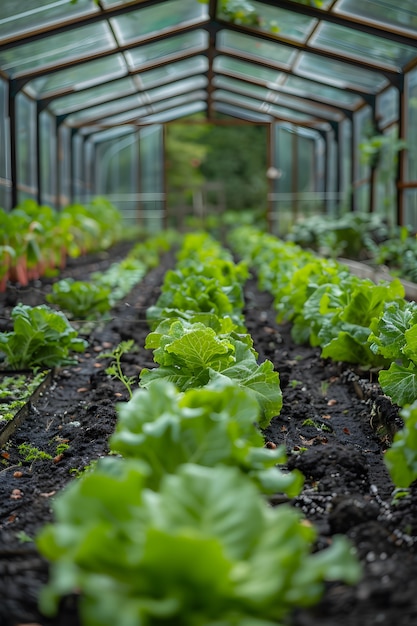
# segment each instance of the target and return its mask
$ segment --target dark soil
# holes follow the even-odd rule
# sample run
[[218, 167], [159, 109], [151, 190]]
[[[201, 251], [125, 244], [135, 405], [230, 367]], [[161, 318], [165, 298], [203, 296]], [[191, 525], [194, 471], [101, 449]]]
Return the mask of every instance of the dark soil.
[[[329, 584], [320, 604], [309, 610], [296, 610], [290, 626], [415, 626], [417, 622], [417, 596], [414, 582], [417, 575], [417, 509], [413, 494], [391, 504], [393, 488], [383, 460], [384, 452], [400, 422], [397, 409], [383, 395], [371, 375], [320, 359], [318, 349], [292, 343], [289, 326], [275, 324], [271, 296], [258, 291], [254, 279], [246, 284], [246, 323], [261, 361], [270, 359], [280, 374], [284, 407], [265, 432], [265, 442], [285, 443], [288, 451], [288, 466], [302, 471], [306, 479], [303, 493], [292, 501], [318, 529], [317, 549], [328, 545], [334, 533], [345, 533], [354, 544], [363, 567], [363, 578], [355, 587], [337, 583]], [[1, 450], [0, 483], [0, 626], [79, 626], [75, 596], [64, 600], [58, 617], [50, 621], [37, 611], [37, 593], [48, 577], [48, 565], [38, 554], [32, 541], [23, 542], [21, 537], [33, 538], [44, 523], [52, 519], [51, 502], [56, 494], [93, 460], [108, 453], [107, 441], [115, 426], [116, 403], [128, 400], [127, 392], [121, 383], [109, 379], [104, 370], [109, 360], [99, 358], [99, 354], [117, 346], [121, 340], [133, 338], [138, 349], [124, 357], [123, 365], [126, 375], [137, 376], [142, 367], [153, 367], [152, 353], [143, 347], [149, 330], [145, 320], [145, 309], [156, 301], [164, 273], [173, 263], [173, 255], [166, 255], [158, 269], [153, 270], [114, 310], [109, 321], [95, 325], [89, 337], [90, 350], [79, 357], [76, 365], [55, 371], [51, 384], [30, 407], [27, 417]], [[20, 301], [33, 305], [43, 303], [52, 281], [41, 281], [24, 289], [13, 287], [0, 297], [0, 331], [9, 327], [10, 308]], [[111, 252], [73, 261], [63, 274], [82, 278], [124, 256], [127, 247], [121, 246]], [[58, 443], [67, 443], [69, 447], [60, 459], [20, 463], [22, 459], [17, 450], [18, 445], [26, 442], [53, 455]], [[279, 501], [278, 497], [271, 500], [274, 505]]]

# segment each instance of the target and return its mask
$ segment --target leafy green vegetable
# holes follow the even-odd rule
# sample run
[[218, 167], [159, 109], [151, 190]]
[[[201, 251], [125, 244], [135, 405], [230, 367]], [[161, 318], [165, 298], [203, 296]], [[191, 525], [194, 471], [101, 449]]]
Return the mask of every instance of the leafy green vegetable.
[[70, 356], [70, 351], [83, 352], [88, 345], [86, 341], [78, 337], [78, 333], [72, 327], [63, 313], [54, 311], [45, 305], [35, 307], [19, 304], [13, 310], [11, 315], [15, 326], [13, 331], [0, 333], [0, 351], [5, 354], [5, 366], [13, 370], [26, 369], [34, 369], [38, 367], [52, 367], [76, 363], [74, 358]]
[[283, 446], [271, 451], [265, 448], [263, 437], [255, 425], [258, 420], [259, 404], [249, 392], [225, 378], [216, 387], [187, 391], [181, 395], [172, 384], [157, 380], [146, 390], [137, 390], [128, 403], [118, 405], [118, 421], [114, 435], [110, 439], [110, 448], [128, 458], [139, 458], [147, 461], [152, 468], [152, 475], [148, 484], [156, 489], [164, 474], [174, 472], [179, 465], [188, 462], [211, 466], [221, 463], [225, 465], [235, 465], [252, 477], [262, 490], [269, 493], [284, 492], [291, 497], [298, 495], [303, 483], [302, 476], [297, 472], [282, 473], [276, 466], [287, 461]]
[[402, 409], [401, 416], [404, 421], [404, 427], [395, 434], [393, 442], [390, 448], [385, 454], [385, 461], [394, 484], [399, 488], [408, 488], [417, 478], [417, 400], [408, 407]]
[[388, 370], [381, 370], [379, 374], [379, 381], [384, 392], [391, 397], [394, 402], [400, 406], [404, 406], [413, 402], [417, 399], [417, 303], [402, 301], [388, 303], [381, 317], [375, 320], [371, 327], [372, 331], [368, 339], [371, 350], [382, 355], [392, 361]]
[[93, 282], [83, 281], [77, 281], [70, 278], [58, 281], [54, 284], [51, 293], [46, 296], [47, 301], [58, 306], [70, 314], [72, 318], [81, 319], [93, 319], [110, 310], [111, 306], [110, 297], [110, 288], [97, 285]]
[[41, 610], [48, 615], [56, 612], [60, 596], [76, 589], [81, 591], [81, 616], [85, 626], [129, 626], [142, 623], [151, 626], [176, 623], [185, 626], [205, 624], [272, 626], [284, 618], [294, 606], [308, 606], [320, 598], [325, 580], [342, 579], [350, 583], [358, 581], [360, 569], [348, 543], [343, 537], [335, 537], [332, 547], [312, 555], [315, 530], [303, 523], [300, 514], [290, 506], [268, 507], [254, 485], [237, 468], [221, 466], [210, 468], [192, 464], [181, 465], [176, 474], [165, 475], [158, 493], [143, 488], [147, 470], [142, 463], [114, 458], [100, 460], [93, 470], [74, 482], [54, 503], [56, 522], [44, 528], [35, 540], [40, 552], [52, 562], [51, 577], [41, 596]]
[[144, 367], [140, 376], [140, 385], [146, 387], [155, 380], [163, 379], [174, 384], [182, 391], [192, 388], [202, 387], [218, 380], [221, 376], [229, 378], [250, 391], [258, 401], [261, 408], [260, 423], [261, 427], [266, 427], [273, 416], [278, 415], [282, 407], [282, 396], [279, 383], [279, 374], [273, 370], [273, 366], [268, 360], [259, 366], [250, 336], [233, 333], [219, 335], [211, 328], [199, 323], [191, 324], [182, 320], [176, 320], [170, 323], [169, 320], [160, 325], [154, 332], [149, 334], [145, 346], [154, 350], [154, 359], [161, 367], [150, 370]]

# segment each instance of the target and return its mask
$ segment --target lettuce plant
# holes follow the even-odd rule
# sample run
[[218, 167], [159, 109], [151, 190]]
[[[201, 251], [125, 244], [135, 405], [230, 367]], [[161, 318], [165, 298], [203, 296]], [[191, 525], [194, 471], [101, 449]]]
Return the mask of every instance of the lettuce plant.
[[41, 553], [52, 562], [50, 581], [41, 594], [41, 610], [48, 615], [56, 611], [61, 595], [79, 590], [81, 615], [84, 626], [129, 626], [133, 624], [194, 626], [198, 624], [231, 626], [242, 625], [272, 626], [282, 622], [294, 606], [309, 606], [319, 600], [326, 580], [341, 579], [352, 584], [358, 580], [361, 570], [347, 540], [336, 535], [330, 548], [312, 554], [316, 533], [312, 526], [304, 524], [299, 513], [291, 506], [269, 507], [250, 480], [234, 467], [205, 467], [193, 464], [181, 465], [176, 473], [164, 476], [157, 492], [144, 488], [147, 470], [140, 461], [107, 458], [98, 462], [94, 469], [73, 483], [54, 503], [56, 522], [45, 527], [37, 538], [37, 545]]
[[400, 406], [404, 406], [413, 402], [417, 399], [417, 303], [403, 300], [392, 302], [386, 304], [383, 314], [371, 324], [371, 333], [368, 339], [372, 351], [381, 355], [392, 362], [387, 370], [381, 370], [379, 374], [379, 381], [384, 392], [391, 397], [394, 402]]
[[404, 427], [395, 434], [393, 442], [390, 448], [385, 454], [384, 458], [392, 480], [394, 484], [397, 488], [408, 488], [417, 478], [417, 400], [412, 404], [402, 409], [401, 413], [404, 423]]
[[110, 448], [124, 457], [143, 459], [152, 467], [152, 474], [147, 483], [153, 488], [157, 488], [164, 474], [175, 472], [179, 465], [189, 462], [207, 466], [224, 465], [234, 465], [250, 476], [262, 491], [269, 493], [285, 492], [290, 498], [298, 495], [303, 485], [302, 475], [296, 471], [284, 473], [275, 466], [286, 462], [285, 447], [272, 450], [264, 448], [264, 438], [254, 423], [258, 422], [259, 406], [256, 400], [249, 392], [225, 378], [221, 383], [214, 386], [179, 393], [175, 386], [162, 380], [156, 381], [146, 389], [137, 390], [129, 402], [118, 405], [118, 420], [114, 434], [110, 440]]
[[4, 366], [12, 370], [27, 369], [34, 369], [38, 367], [45, 367], [49, 368], [76, 363], [75, 359], [70, 355], [72, 351], [83, 352], [88, 345], [86, 341], [78, 337], [78, 332], [72, 327], [63, 313], [54, 311], [45, 305], [35, 307], [19, 304], [13, 310], [11, 314], [14, 326], [13, 331], [0, 333], [0, 353], [4, 353]]
[[58, 306], [65, 311], [74, 319], [90, 320], [96, 318], [109, 311], [111, 307], [110, 296], [111, 293], [109, 287], [99, 286], [93, 282], [85, 281], [78, 281], [68, 278], [54, 283], [51, 293], [46, 296], [47, 301]]
[[221, 334], [201, 323], [190, 323], [184, 320], [166, 320], [160, 324], [156, 330], [148, 335], [145, 347], [154, 350], [154, 361], [161, 366], [153, 369], [143, 368], [140, 377], [141, 387], [148, 387], [153, 381], [161, 379], [174, 383], [181, 392], [191, 388], [199, 388], [227, 377], [249, 391], [258, 402], [261, 409], [260, 418], [260, 427], [265, 428], [274, 416], [279, 414], [282, 407], [282, 397], [278, 372], [274, 371], [271, 361], [264, 361], [260, 366], [257, 362], [257, 354], [252, 345], [251, 336], [232, 332]]

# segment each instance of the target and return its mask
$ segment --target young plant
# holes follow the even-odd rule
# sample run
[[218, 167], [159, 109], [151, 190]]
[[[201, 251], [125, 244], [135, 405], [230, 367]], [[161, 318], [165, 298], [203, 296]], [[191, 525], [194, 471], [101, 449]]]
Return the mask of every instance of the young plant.
[[130, 398], [132, 398], [133, 392], [132, 388], [134, 383], [138, 381], [136, 377], [128, 377], [124, 374], [121, 363], [123, 355], [131, 351], [134, 345], [134, 340], [127, 340], [119, 343], [113, 351], [101, 353], [99, 358], [110, 358], [114, 361], [107, 367], [105, 371], [111, 378], [116, 379], [123, 383], [127, 390]]
[[53, 285], [52, 292], [45, 297], [47, 301], [58, 306], [69, 314], [72, 319], [90, 320], [98, 317], [109, 311], [111, 307], [110, 298], [110, 288], [99, 286], [93, 282], [83, 281], [76, 281], [69, 278], [57, 282]]
[[255, 425], [259, 418], [259, 405], [252, 395], [237, 384], [225, 379], [211, 388], [189, 390], [181, 394], [171, 383], [160, 380], [151, 384], [148, 389], [137, 390], [129, 402], [118, 405], [118, 420], [115, 432], [110, 441], [111, 450], [121, 454], [126, 458], [135, 458], [147, 461], [153, 470], [147, 483], [153, 488], [157, 488], [164, 474], [175, 472], [179, 465], [190, 462], [208, 466], [219, 464], [235, 466], [252, 478], [261, 490], [267, 493], [285, 492], [290, 498], [298, 495], [303, 483], [302, 475], [296, 471], [284, 473], [276, 466], [286, 462], [285, 448], [268, 449], [264, 447], [264, 438]]
[[88, 345], [86, 341], [78, 337], [77, 331], [71, 326], [63, 313], [54, 311], [45, 305], [35, 307], [19, 304], [13, 310], [11, 315], [14, 323], [13, 331], [0, 333], [0, 352], [5, 354], [3, 366], [13, 370], [34, 369], [40, 367], [52, 368], [58, 366], [72, 364], [76, 362], [70, 355], [70, 351], [83, 352]]
[[161, 379], [174, 383], [182, 391], [192, 388], [198, 388], [221, 381], [226, 377], [249, 391], [258, 402], [261, 410], [260, 417], [260, 427], [265, 428], [273, 417], [279, 414], [282, 407], [282, 397], [278, 372], [274, 371], [272, 363], [268, 360], [258, 365], [256, 352], [253, 348], [250, 335], [241, 335], [234, 332], [219, 334], [212, 328], [200, 323], [189, 323], [183, 320], [164, 320], [156, 330], [148, 335], [145, 347], [154, 350], [154, 359], [161, 367], [152, 369], [143, 368], [140, 375], [140, 385], [147, 388], [153, 381]]
[[38, 549], [51, 563], [51, 577], [41, 594], [41, 611], [48, 616], [56, 613], [61, 595], [79, 590], [81, 616], [84, 626], [127, 626], [133, 624], [194, 626], [198, 624], [221, 624], [225, 626], [240, 624], [268, 625], [282, 623], [293, 608], [315, 604], [322, 594], [325, 580], [343, 580], [349, 583], [356, 583], [360, 576], [360, 568], [347, 540], [336, 535], [330, 548], [312, 553], [316, 534], [312, 526], [304, 524], [300, 514], [293, 507], [284, 505], [274, 508], [267, 505], [254, 484], [235, 467], [218, 466], [213, 468], [192, 464], [181, 465], [176, 473], [164, 476], [157, 492], [144, 489], [148, 470], [142, 462], [117, 458], [101, 459], [94, 469], [77, 480], [54, 502], [56, 521], [43, 529], [36, 539]]

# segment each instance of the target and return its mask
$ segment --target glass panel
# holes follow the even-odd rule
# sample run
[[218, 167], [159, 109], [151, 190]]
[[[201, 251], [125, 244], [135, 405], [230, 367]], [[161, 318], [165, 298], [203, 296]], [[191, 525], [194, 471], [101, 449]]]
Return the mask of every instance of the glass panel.
[[368, 213], [370, 206], [370, 183], [366, 183], [355, 189], [354, 194], [354, 210], [364, 213]]
[[76, 111], [84, 106], [93, 106], [110, 100], [115, 97], [132, 94], [136, 92], [136, 88], [132, 79], [128, 78], [124, 78], [119, 80], [96, 87], [75, 93], [53, 100], [49, 107], [57, 115], [72, 111]]
[[46, 111], [39, 115], [40, 133], [40, 148], [41, 170], [41, 203], [51, 206], [56, 206], [56, 175], [57, 153], [57, 146], [55, 128], [55, 119]]
[[268, 88], [257, 85], [252, 84], [245, 81], [227, 77], [223, 76], [216, 76], [213, 81], [213, 85], [221, 89], [230, 90], [235, 90], [241, 93], [246, 94], [250, 96], [257, 97], [263, 99], [267, 99], [268, 94], [272, 92]]
[[404, 225], [410, 227], [414, 232], [417, 231], [417, 189], [405, 189], [404, 192]]
[[401, 69], [408, 61], [415, 57], [415, 49], [404, 44], [400, 44], [386, 39], [361, 32], [352, 28], [346, 28], [338, 25], [322, 22], [309, 42], [315, 47], [336, 52], [345, 56], [357, 59], [364, 59], [368, 62], [385, 65], [395, 70]]
[[74, 176], [73, 180], [74, 198], [74, 202], [82, 202], [84, 193], [84, 149], [83, 151], [84, 142], [83, 137], [78, 133], [74, 135], [72, 142], [72, 159]]
[[351, 149], [352, 129], [352, 125], [351, 121], [346, 119], [342, 123], [340, 127], [340, 145], [342, 162], [341, 181], [341, 190], [344, 197], [343, 204], [343, 208], [347, 210], [349, 206], [352, 184], [352, 168]]
[[126, 58], [131, 69], [139, 68], [145, 64], [158, 59], [163, 59], [168, 61], [170, 56], [174, 55], [178, 56], [182, 52], [187, 52], [191, 50], [198, 50], [206, 48], [208, 43], [208, 32], [199, 30], [198, 31], [190, 32], [180, 36], [165, 38], [160, 41], [145, 45], [142, 45], [126, 52]]
[[378, 91], [384, 87], [388, 82], [383, 75], [341, 62], [311, 54], [303, 53], [297, 66], [296, 72], [309, 78], [313, 77], [326, 83], [343, 89], [349, 87], [370, 93]]
[[312, 121], [313, 117], [306, 115], [285, 107], [266, 102], [262, 102], [249, 97], [235, 94], [221, 90], [216, 90], [214, 93], [214, 99], [224, 101], [241, 106], [247, 106], [247, 107], [265, 114], [302, 121]]
[[133, 95], [135, 96], [130, 96], [109, 102], [72, 114], [65, 120], [68, 125], [78, 125], [84, 123], [89, 120], [93, 120], [103, 118], [104, 116], [108, 117], [112, 112], [117, 113], [121, 111], [131, 110], [142, 105], [143, 104], [139, 95]]
[[140, 204], [140, 210], [143, 224], [148, 232], [154, 232], [160, 230], [163, 225], [165, 202], [164, 183], [163, 166], [164, 162], [163, 143], [163, 130], [162, 126], [158, 125], [152, 127], [141, 129], [139, 134], [140, 138], [139, 146], [140, 150], [140, 192], [144, 195]]
[[376, 174], [375, 205], [374, 210], [382, 216], [392, 227], [396, 222], [396, 212], [397, 200], [396, 181], [398, 154], [393, 148], [398, 136], [398, 128], [396, 124], [387, 131], [386, 135], [392, 138], [392, 142], [385, 147], [382, 153], [378, 166]]
[[196, 76], [194, 77], [182, 80], [155, 88], [146, 92], [146, 100], [150, 102], [154, 102], [174, 96], [178, 94], [206, 87], [208, 83], [208, 79], [204, 76]]
[[241, 52], [246, 53], [263, 60], [273, 63], [280, 63], [289, 66], [295, 56], [296, 52], [288, 46], [284, 46], [274, 42], [270, 42], [251, 36], [233, 32], [226, 30], [222, 30], [218, 36], [218, 48], [220, 51], [229, 50], [239, 53]]
[[[414, 130], [417, 126], [417, 69], [414, 69], [413, 71], [406, 75], [406, 89], [405, 93], [406, 111], [406, 136], [411, 137]], [[405, 160], [405, 181], [417, 181], [417, 142], [414, 140], [408, 142]]]
[[204, 101], [199, 101], [175, 108], [171, 108], [158, 114], [150, 115], [142, 120], [140, 120], [149, 124], [155, 124], [167, 122], [178, 119], [182, 117], [187, 117], [196, 113], [207, 110], [207, 103]]
[[95, 157], [94, 161], [95, 173], [95, 180], [94, 189], [96, 194], [105, 195], [121, 212], [125, 223], [137, 221], [138, 187], [138, 177], [139, 169], [137, 143], [137, 132], [129, 132], [129, 134], [109, 140], [95, 143]]
[[47, 36], [33, 42], [27, 43], [0, 53], [0, 64], [1, 68], [11, 74], [33, 70], [44, 66], [67, 61], [83, 56], [89, 53], [96, 53], [115, 48], [116, 44], [109, 28], [106, 23], [96, 23], [63, 33]]
[[314, 97], [332, 102], [348, 107], [355, 107], [359, 105], [361, 101], [360, 96], [348, 92], [342, 89], [340, 89], [327, 85], [316, 83], [307, 79], [291, 75], [288, 75], [283, 82], [285, 89], [304, 97], [308, 98], [310, 95]]
[[19, 192], [18, 197], [19, 202], [27, 198], [31, 198], [35, 199], [37, 194], [36, 175], [36, 104], [21, 92], [16, 95], [16, 110], [17, 170], [17, 175]]
[[371, 21], [386, 25], [389, 29], [395, 27], [399, 27], [405, 30], [413, 31], [417, 31], [417, 6], [415, 0], [401, 0], [401, 2], [393, 3], [382, 0], [374, 0], [365, 2], [362, 0], [340, 0], [337, 6], [336, 12]]
[[178, 80], [183, 77], [201, 73], [207, 71], [208, 67], [208, 61], [206, 57], [202, 56], [192, 58], [175, 63], [171, 63], [159, 68], [140, 73], [139, 77], [143, 86], [147, 88], [161, 84]]
[[193, 0], [169, 0], [150, 7], [144, 7], [138, 10], [110, 19], [113, 28], [120, 42], [124, 44], [133, 41], [147, 34], [164, 31], [191, 21], [207, 19], [207, 5], [202, 4]]
[[250, 4], [253, 10], [245, 13], [249, 18], [242, 17], [242, 13], [237, 10], [232, 3], [229, 11], [219, 9], [219, 18], [239, 24], [245, 24], [256, 30], [269, 32], [275, 28], [279, 28], [279, 32], [287, 38], [300, 42], [305, 42], [318, 20], [316, 20], [293, 11], [289, 11], [268, 5], [252, 0]]
[[391, 87], [377, 97], [376, 106], [376, 112], [379, 119], [379, 126], [385, 126], [399, 119], [399, 92], [395, 87]]
[[0, 7], [0, 37], [8, 37], [28, 30], [32, 30], [38, 27], [45, 27], [60, 21], [66, 18], [72, 18], [99, 11], [97, 6], [89, 0], [78, 0], [76, 4], [70, 4], [69, 0], [61, 0], [45, 2], [41, 0], [24, 0], [24, 10], [17, 11], [18, 3], [14, 0], [2, 0]]
[[[68, 205], [71, 201], [71, 157], [72, 153], [71, 130], [65, 126], [61, 125], [58, 132], [58, 149], [59, 185], [59, 201], [61, 207]], [[84, 163], [80, 157], [79, 162], [82, 169]]]
[[10, 161], [8, 157], [10, 153], [10, 136], [9, 119], [7, 111], [8, 91], [8, 87], [6, 82], [0, 79], [0, 206], [8, 211], [11, 207], [11, 192], [10, 169]]
[[374, 129], [372, 119], [372, 111], [370, 106], [365, 106], [354, 115], [354, 140], [355, 144], [354, 153], [358, 155], [354, 162], [354, 172], [355, 182], [369, 177], [370, 173], [369, 164], [363, 162], [363, 161], [360, 157], [360, 145], [367, 142], [374, 133]]
[[74, 92], [80, 89], [95, 86], [103, 83], [103, 77], [110, 80], [127, 74], [126, 66], [122, 55], [116, 54], [105, 58], [92, 61], [81, 64], [68, 69], [64, 69], [35, 79], [27, 83], [27, 87], [38, 97], [46, 97], [51, 93], [67, 88], [71, 88], [70, 91]]
[[236, 77], [247, 77], [258, 80], [258, 82], [265, 82], [276, 83], [282, 75], [275, 70], [262, 67], [255, 64], [230, 58], [223, 56], [219, 56], [215, 58], [213, 66], [215, 71], [220, 73], [227, 72], [236, 75]]
[[214, 102], [213, 107], [217, 112], [236, 118], [254, 122], [263, 123], [268, 123], [273, 121], [272, 117], [251, 111], [247, 109], [242, 108], [228, 104], [220, 102]]

